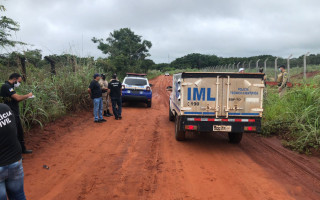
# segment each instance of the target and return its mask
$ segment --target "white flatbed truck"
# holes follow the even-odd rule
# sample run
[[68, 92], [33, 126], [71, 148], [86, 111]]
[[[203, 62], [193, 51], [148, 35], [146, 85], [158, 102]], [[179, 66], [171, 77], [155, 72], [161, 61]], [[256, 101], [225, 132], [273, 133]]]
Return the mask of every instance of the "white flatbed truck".
[[208, 72], [204, 73], [186, 72], [173, 75], [173, 85], [168, 90], [172, 91], [170, 96], [169, 113], [169, 121], [175, 121], [175, 136], [176, 140], [181, 141], [185, 140], [185, 135], [187, 131], [205, 132], [224, 132], [228, 133], [230, 143], [240, 143], [244, 132], [261, 132], [261, 120], [263, 112], [263, 91], [265, 86], [263, 80], [264, 74], [260, 73], [214, 73]]

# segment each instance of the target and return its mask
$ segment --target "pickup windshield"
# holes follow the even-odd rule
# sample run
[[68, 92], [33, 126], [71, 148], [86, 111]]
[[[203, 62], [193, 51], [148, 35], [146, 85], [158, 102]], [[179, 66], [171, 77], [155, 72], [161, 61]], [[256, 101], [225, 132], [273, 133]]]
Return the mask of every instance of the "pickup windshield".
[[136, 79], [128, 78], [125, 80], [125, 84], [129, 85], [133, 85], [142, 86], [147, 85], [147, 81], [143, 79]]

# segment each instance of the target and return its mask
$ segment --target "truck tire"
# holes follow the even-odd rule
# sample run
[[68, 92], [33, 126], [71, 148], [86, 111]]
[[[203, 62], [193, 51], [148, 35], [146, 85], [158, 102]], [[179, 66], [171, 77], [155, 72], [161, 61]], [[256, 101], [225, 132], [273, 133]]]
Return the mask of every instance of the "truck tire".
[[229, 138], [229, 142], [235, 144], [239, 144], [241, 142], [243, 133], [231, 132], [228, 133]]
[[181, 130], [180, 127], [180, 119], [177, 115], [175, 122], [175, 139], [178, 141], [184, 141], [185, 139], [185, 131]]
[[170, 105], [169, 107], [169, 121], [174, 121], [174, 115], [171, 110]]
[[150, 101], [147, 102], [147, 107], [150, 108], [152, 104], [152, 102]]

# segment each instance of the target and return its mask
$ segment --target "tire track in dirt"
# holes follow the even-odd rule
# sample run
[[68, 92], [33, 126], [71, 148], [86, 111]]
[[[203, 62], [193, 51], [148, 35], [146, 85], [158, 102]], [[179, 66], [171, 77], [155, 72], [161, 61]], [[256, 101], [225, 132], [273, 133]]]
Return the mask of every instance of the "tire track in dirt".
[[277, 139], [270, 139], [262, 138], [256, 135], [247, 135], [242, 142], [241, 148], [249, 155], [258, 163], [263, 166], [267, 169], [271, 171], [277, 178], [281, 177], [279, 180], [285, 185], [286, 185], [290, 193], [292, 193], [297, 196], [296, 199], [306, 199], [305, 194], [300, 196], [298, 191], [308, 191], [309, 197], [311, 199], [319, 199], [320, 193], [320, 179], [319, 175], [320, 169], [319, 160], [307, 158], [307, 156], [296, 153], [282, 147]]

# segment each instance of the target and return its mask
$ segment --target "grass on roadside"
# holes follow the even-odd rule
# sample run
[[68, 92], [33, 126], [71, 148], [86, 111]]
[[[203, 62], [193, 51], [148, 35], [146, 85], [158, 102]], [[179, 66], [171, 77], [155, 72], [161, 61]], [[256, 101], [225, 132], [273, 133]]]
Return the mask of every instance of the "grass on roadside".
[[[27, 130], [36, 125], [42, 126], [46, 123], [54, 120], [66, 114], [66, 113], [84, 108], [87, 108], [91, 106], [91, 102], [88, 96], [87, 89], [89, 84], [92, 79], [92, 75], [97, 72], [97, 68], [89, 64], [87, 65], [78, 66], [76, 72], [72, 72], [71, 66], [65, 66], [62, 68], [57, 69], [57, 75], [51, 76], [48, 69], [40, 69], [30, 66], [27, 67], [27, 71], [28, 77], [27, 82], [22, 84], [17, 90], [18, 94], [25, 94], [32, 92], [35, 96], [35, 98], [24, 101], [20, 103], [21, 116], [24, 126]], [[16, 69], [11, 69], [5, 76], [1, 77], [1, 82], [7, 79], [8, 74], [18, 70]]]
[[[280, 98], [279, 97], [276, 91], [272, 92], [269, 92], [265, 102], [265, 110], [262, 125], [264, 135], [269, 135], [273, 134], [280, 135], [284, 140], [283, 145], [298, 152], [309, 153], [313, 150], [319, 149], [320, 145], [320, 131], [319, 127], [320, 111], [320, 75], [314, 78], [312, 86], [305, 85], [301, 87], [295, 87], [287, 91], [284, 97]], [[313, 85], [317, 85], [316, 89]]]

